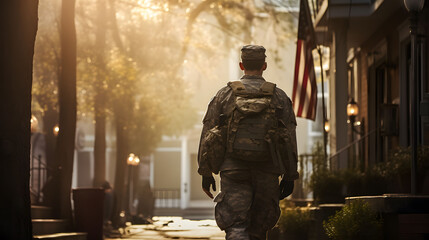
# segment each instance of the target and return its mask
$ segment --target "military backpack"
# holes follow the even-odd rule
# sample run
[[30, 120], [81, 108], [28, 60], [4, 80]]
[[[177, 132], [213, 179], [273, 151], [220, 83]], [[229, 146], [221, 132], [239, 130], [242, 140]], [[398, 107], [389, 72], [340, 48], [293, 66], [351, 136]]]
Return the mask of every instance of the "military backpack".
[[274, 91], [276, 87], [275, 83], [265, 82], [257, 89], [247, 89], [245, 85], [240, 81], [233, 81], [228, 83], [229, 87], [233, 90], [234, 106], [232, 111], [229, 115], [227, 130], [226, 147], [226, 154], [233, 159], [256, 162], [270, 160], [272, 151], [271, 146], [271, 137], [277, 126], [276, 109], [273, 99]]

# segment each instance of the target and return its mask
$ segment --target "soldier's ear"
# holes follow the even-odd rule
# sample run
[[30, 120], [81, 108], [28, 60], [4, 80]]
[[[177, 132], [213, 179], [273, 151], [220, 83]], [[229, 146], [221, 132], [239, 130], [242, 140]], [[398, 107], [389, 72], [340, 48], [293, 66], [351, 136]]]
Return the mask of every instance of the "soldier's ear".
[[245, 70], [244, 66], [242, 62], [239, 63], [240, 69], [244, 71]]
[[262, 69], [263, 71], [267, 69], [267, 65], [266, 61], [263, 65]]

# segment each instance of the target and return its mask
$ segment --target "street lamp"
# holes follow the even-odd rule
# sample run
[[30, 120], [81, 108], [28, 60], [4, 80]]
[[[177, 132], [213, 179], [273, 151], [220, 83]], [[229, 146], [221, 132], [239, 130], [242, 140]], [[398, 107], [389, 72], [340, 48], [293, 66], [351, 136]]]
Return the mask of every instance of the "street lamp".
[[31, 128], [31, 133], [36, 133], [38, 130], [38, 122], [37, 118], [33, 115], [32, 115], [30, 120]]
[[58, 136], [60, 129], [58, 124], [56, 124], [53, 128], [53, 132], [54, 136]]
[[128, 190], [127, 199], [127, 209], [128, 216], [131, 216], [130, 206], [132, 205], [132, 185], [131, 187], [133, 176], [133, 166], [138, 166], [140, 162], [140, 160], [138, 156], [132, 153], [130, 153], [127, 158], [128, 172], [128, 185], [127, 192]]
[[406, 8], [410, 14], [410, 24], [411, 46], [411, 82], [410, 86], [411, 106], [411, 147], [412, 151], [411, 162], [411, 194], [416, 194], [416, 184], [417, 162], [418, 129], [418, 110], [417, 106], [419, 103], [418, 95], [419, 97], [419, 88], [418, 69], [417, 64], [418, 60], [417, 45], [418, 15], [418, 14], [423, 8], [425, 0], [404, 0], [404, 4]]
[[132, 153], [131, 152], [128, 156], [127, 161], [127, 165], [133, 165], [134, 161], [134, 159], [135, 155]]

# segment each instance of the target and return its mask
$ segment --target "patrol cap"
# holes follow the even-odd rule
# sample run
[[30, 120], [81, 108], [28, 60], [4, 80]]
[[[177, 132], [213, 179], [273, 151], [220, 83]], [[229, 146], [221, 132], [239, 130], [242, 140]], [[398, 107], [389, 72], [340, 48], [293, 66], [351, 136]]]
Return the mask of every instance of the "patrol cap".
[[266, 49], [262, 46], [256, 45], [246, 45], [242, 47], [241, 52], [241, 59], [244, 60], [265, 60], [266, 55], [265, 54]]

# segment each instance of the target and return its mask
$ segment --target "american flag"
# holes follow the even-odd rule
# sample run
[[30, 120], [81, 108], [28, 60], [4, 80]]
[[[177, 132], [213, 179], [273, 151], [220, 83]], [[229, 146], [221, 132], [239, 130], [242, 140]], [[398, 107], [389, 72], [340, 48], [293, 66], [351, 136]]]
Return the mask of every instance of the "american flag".
[[312, 22], [307, 0], [300, 0], [300, 7], [298, 29], [298, 35], [296, 56], [293, 91], [292, 98], [294, 111], [298, 117], [314, 120], [316, 115], [317, 97], [317, 87], [313, 61], [312, 51], [315, 47], [315, 36]]

